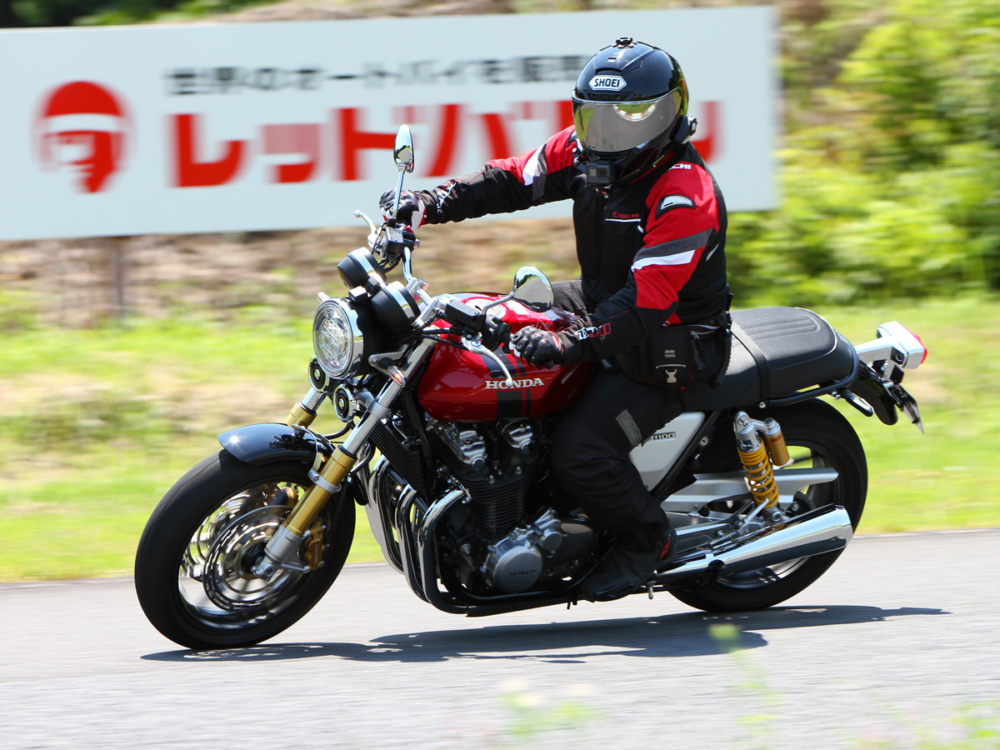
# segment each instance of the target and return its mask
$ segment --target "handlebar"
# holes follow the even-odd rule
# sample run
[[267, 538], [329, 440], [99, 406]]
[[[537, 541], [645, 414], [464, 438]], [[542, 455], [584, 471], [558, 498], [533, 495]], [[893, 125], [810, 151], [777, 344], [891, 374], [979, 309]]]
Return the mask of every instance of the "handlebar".
[[440, 304], [432, 304], [432, 300], [441, 299], [428, 297], [422, 290], [427, 286], [411, 275], [411, 251], [418, 243], [411, 229], [397, 226], [395, 220], [386, 220], [379, 228], [364, 212], [357, 210], [355, 216], [365, 221], [369, 229], [368, 244], [372, 252], [381, 254], [386, 258], [396, 258], [388, 264], [378, 263], [384, 272], [402, 260], [408, 292], [412, 286], [412, 291], [429, 307], [412, 322], [415, 329], [420, 330], [435, 319], [443, 319], [452, 324], [452, 333], [461, 335], [463, 342], [472, 338], [489, 353], [500, 346], [509, 347], [511, 335], [510, 326], [502, 320], [491, 317], [488, 313], [490, 308], [513, 298], [514, 293], [493, 301], [480, 311], [454, 298]]

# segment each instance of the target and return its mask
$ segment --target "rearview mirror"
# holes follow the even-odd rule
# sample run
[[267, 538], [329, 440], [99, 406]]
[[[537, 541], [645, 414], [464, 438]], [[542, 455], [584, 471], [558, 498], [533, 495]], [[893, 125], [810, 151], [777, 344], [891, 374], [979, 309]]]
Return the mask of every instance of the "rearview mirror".
[[394, 147], [394, 158], [398, 171], [398, 176], [394, 202], [393, 203], [391, 225], [395, 226], [402, 190], [404, 174], [412, 172], [414, 168], [414, 153], [412, 135], [408, 126], [404, 124], [399, 127], [397, 132]]
[[398, 170], [401, 172], [411, 173], [414, 168], [414, 151], [411, 131], [407, 124], [402, 124], [397, 132], [394, 148], [394, 159]]
[[554, 296], [551, 284], [547, 277], [535, 267], [529, 266], [523, 266], [516, 273], [511, 298], [536, 311], [543, 312], [553, 307]]

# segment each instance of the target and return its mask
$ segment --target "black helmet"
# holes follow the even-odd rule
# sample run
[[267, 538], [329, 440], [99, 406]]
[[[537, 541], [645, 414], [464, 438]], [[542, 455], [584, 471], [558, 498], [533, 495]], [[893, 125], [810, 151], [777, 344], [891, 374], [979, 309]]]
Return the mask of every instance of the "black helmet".
[[677, 61], [661, 49], [625, 37], [599, 51], [583, 68], [572, 97], [574, 123], [587, 171], [588, 184], [604, 185], [631, 181], [652, 167], [674, 147], [686, 143], [694, 132], [696, 121], [687, 117], [688, 95], [685, 79]]

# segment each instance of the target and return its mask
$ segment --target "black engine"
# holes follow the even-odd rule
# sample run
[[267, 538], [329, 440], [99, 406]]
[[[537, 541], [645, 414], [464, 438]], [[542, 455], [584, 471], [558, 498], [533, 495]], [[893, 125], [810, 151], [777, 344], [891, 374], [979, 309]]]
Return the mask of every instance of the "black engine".
[[562, 517], [551, 508], [559, 492], [544, 468], [544, 450], [531, 423], [517, 421], [497, 424], [434, 422], [428, 425], [428, 433], [443, 450], [434, 451], [450, 472], [468, 491], [469, 501], [451, 510], [444, 526], [445, 547], [461, 584], [473, 591], [484, 592], [497, 589], [506, 593], [524, 592], [539, 583], [550, 583], [572, 575], [579, 569], [596, 543], [596, 534], [585, 519]]

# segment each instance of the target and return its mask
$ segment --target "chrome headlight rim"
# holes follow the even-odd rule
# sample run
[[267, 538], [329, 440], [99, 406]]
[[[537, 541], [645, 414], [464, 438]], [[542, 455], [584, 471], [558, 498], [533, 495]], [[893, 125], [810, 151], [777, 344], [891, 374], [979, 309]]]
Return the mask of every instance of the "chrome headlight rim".
[[[320, 367], [331, 379], [340, 380], [357, 373], [363, 363], [364, 347], [364, 335], [361, 329], [359, 316], [346, 299], [330, 299], [322, 302], [316, 311], [313, 328], [313, 343], [315, 356]], [[335, 366], [324, 353], [320, 346], [320, 340], [323, 324], [329, 315], [337, 316], [349, 333], [346, 339], [349, 345], [343, 365]]]

